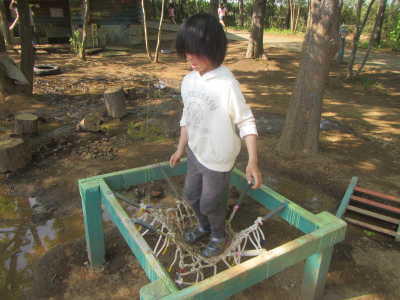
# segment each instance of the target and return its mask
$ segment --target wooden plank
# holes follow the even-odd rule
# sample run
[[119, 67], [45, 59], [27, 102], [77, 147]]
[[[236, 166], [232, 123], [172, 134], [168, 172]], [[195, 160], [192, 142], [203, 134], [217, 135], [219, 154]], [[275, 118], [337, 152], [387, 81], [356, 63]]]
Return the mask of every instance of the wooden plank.
[[119, 203], [117, 199], [103, 179], [100, 184], [100, 188], [102, 196], [102, 203], [109, 215], [111, 219], [116, 226], [141, 265], [150, 281], [154, 281], [159, 279], [163, 281], [163, 282], [170, 292], [176, 291], [177, 289], [174, 282], [169, 276], [167, 272], [154, 256], [152, 250], [139, 232], [132, 223], [129, 217]]
[[82, 200], [82, 207], [84, 219], [85, 233], [86, 242], [89, 261], [92, 267], [97, 267], [103, 265], [105, 262], [105, 256], [104, 233], [102, 221], [101, 196], [98, 183], [94, 182], [91, 183], [79, 184], [79, 187]]
[[387, 216], [377, 213], [357, 207], [350, 205], [349, 205], [347, 209], [358, 213], [361, 214], [365, 215], [378, 219], [391, 223], [396, 224], [400, 224], [400, 219], [398, 219]]
[[311, 299], [315, 300], [322, 299], [324, 294], [324, 289], [326, 280], [326, 276], [328, 272], [332, 256], [333, 251], [333, 247], [329, 247], [320, 252], [312, 255], [306, 259], [304, 270], [304, 275], [302, 287], [302, 295], [301, 299]]
[[171, 293], [166, 286], [163, 280], [157, 280], [145, 285], [141, 288], [139, 293], [140, 295], [140, 300], [158, 300], [165, 296], [169, 295]]
[[347, 217], [344, 219], [350, 223], [363, 227], [368, 229], [382, 233], [396, 237], [396, 232], [388, 229], [387, 229], [374, 225]]
[[82, 182], [104, 179], [109, 187], [113, 190], [118, 190], [128, 188], [132, 186], [152, 181], [160, 180], [164, 179], [164, 175], [160, 171], [159, 166], [163, 167], [166, 172], [170, 177], [183, 175], [186, 173], [186, 159], [182, 159], [180, 163], [173, 168], [169, 168], [169, 162], [164, 162], [146, 166], [120, 171], [100, 175], [88, 178], [82, 180]]
[[[273, 190], [266, 185], [262, 185], [258, 190], [249, 190], [248, 195], [265, 207], [270, 210], [274, 210], [283, 204], [287, 203], [287, 208], [279, 213], [280, 217], [298, 229], [305, 233], [309, 233], [319, 228], [321, 220], [313, 214]], [[230, 183], [232, 184], [240, 190], [245, 188], [248, 185], [247, 180], [243, 172], [235, 168], [231, 174]]]
[[352, 178], [341, 201], [340, 205], [336, 213], [336, 217], [341, 218], [342, 218], [346, 210], [350, 200], [350, 198], [352, 195], [355, 187], [358, 181], [358, 177], [352, 177]]
[[[164, 300], [187, 299], [225, 299], [251, 286], [280, 272], [288, 267], [305, 260], [309, 256], [333, 246], [344, 239], [346, 228], [346, 223], [330, 215], [331, 223], [311, 233], [298, 238], [271, 250], [254, 258], [248, 260], [238, 265], [221, 272], [214, 276], [204, 280], [195, 285], [186, 288], [163, 298]], [[301, 298], [305, 300], [310, 299]]]
[[356, 188], [355, 186], [355, 190], [362, 193], [368, 194], [374, 196], [391, 201], [395, 202], [400, 203], [400, 199], [394, 196], [388, 195], [378, 192], [363, 188], [357, 186]]
[[394, 213], [400, 214], [400, 208], [398, 208], [388, 205], [375, 201], [364, 198], [357, 196], [352, 195], [351, 200], [352, 200], [368, 205], [380, 208], [385, 210], [390, 211]]

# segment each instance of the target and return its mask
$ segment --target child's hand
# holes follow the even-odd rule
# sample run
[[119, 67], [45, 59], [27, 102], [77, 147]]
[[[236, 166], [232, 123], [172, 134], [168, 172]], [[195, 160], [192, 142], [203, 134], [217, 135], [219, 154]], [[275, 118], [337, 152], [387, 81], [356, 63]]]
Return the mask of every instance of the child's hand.
[[257, 164], [251, 163], [249, 162], [246, 168], [246, 176], [247, 180], [249, 183], [253, 183], [252, 188], [252, 189], [256, 189], [260, 187], [262, 183], [262, 176]]
[[170, 158], [169, 163], [170, 163], [170, 167], [175, 167], [176, 164], [179, 163], [180, 160], [183, 154], [181, 151], [177, 150]]

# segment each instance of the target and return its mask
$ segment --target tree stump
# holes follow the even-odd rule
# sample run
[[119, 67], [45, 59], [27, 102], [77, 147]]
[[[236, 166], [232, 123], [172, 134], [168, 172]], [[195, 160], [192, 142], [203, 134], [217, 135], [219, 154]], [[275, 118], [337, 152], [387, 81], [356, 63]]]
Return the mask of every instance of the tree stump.
[[32, 157], [30, 147], [25, 144], [21, 138], [8, 138], [0, 141], [0, 173], [10, 171], [14, 171], [24, 167], [30, 162]]
[[126, 115], [125, 96], [125, 95], [121, 87], [117, 87], [119, 88], [112, 88], [105, 91], [104, 96], [104, 100], [108, 115], [112, 117], [113, 118], [121, 118]]
[[19, 135], [36, 135], [38, 132], [38, 118], [36, 115], [28, 113], [22, 113], [24, 114], [19, 114], [15, 116], [15, 133]]

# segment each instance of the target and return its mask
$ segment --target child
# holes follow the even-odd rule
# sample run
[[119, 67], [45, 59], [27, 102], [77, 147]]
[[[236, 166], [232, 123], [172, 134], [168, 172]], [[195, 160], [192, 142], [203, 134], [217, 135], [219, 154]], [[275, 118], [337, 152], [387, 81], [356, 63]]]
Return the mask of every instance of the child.
[[171, 23], [176, 24], [175, 17], [175, 11], [174, 4], [172, 2], [169, 4], [168, 11], [168, 16], [171, 22]]
[[187, 144], [187, 161], [188, 167], [184, 189], [184, 197], [193, 208], [198, 218], [200, 226], [185, 233], [184, 238], [189, 243], [194, 243], [211, 234], [211, 238], [207, 246], [202, 251], [202, 256], [209, 257], [221, 254], [226, 246], [225, 225], [228, 186], [230, 174], [241, 146], [241, 141], [235, 130], [235, 124], [240, 131], [240, 135], [245, 141], [249, 156], [246, 172], [247, 181], [255, 183], [251, 187], [255, 189], [261, 186], [261, 174], [258, 167], [256, 144], [257, 132], [253, 115], [250, 109], [246, 104], [238, 83], [231, 72], [222, 64], [226, 53], [227, 41], [223, 28], [216, 18], [208, 14], [200, 13], [189, 18], [183, 25], [178, 33], [176, 43], [177, 53], [186, 58], [191, 65], [193, 71], [185, 76], [182, 83], [181, 91], [184, 107], [182, 117], [180, 122], [181, 132], [177, 151], [170, 157], [170, 164], [172, 168], [178, 162], [184, 153]]
[[224, 21], [224, 19], [227, 13], [228, 12], [223, 3], [221, 3], [220, 5], [219, 3], [218, 11], [219, 21], [224, 27], [224, 28], [226, 27]]

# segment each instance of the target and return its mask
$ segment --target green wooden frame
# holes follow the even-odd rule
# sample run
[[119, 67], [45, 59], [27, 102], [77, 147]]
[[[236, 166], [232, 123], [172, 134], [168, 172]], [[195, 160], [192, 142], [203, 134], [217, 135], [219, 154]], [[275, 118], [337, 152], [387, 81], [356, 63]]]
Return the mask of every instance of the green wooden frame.
[[[302, 295], [302, 299], [321, 299], [332, 255], [334, 245], [344, 240], [347, 223], [327, 212], [323, 212], [315, 215], [279, 194], [270, 188], [264, 185], [258, 190], [250, 190], [248, 194], [254, 199], [271, 211], [286, 202], [288, 206], [278, 215], [285, 221], [303, 232], [302, 236], [226, 270], [195, 285], [179, 290], [163, 266], [154, 256], [150, 247], [132, 223], [112, 191], [151, 181], [164, 179], [160, 166], [167, 172], [168, 176], [184, 175], [186, 171], [186, 162], [184, 161], [174, 168], [169, 168], [168, 162], [98, 176], [79, 180], [79, 188], [82, 200], [88, 255], [92, 267], [101, 266], [105, 261], [105, 253], [104, 236], [102, 222], [102, 209], [106, 210], [113, 222], [118, 228], [151, 282], [140, 289], [140, 299], [224, 299], [276, 274], [297, 263], [305, 261]], [[244, 174], [235, 168], [232, 173], [230, 183], [242, 190], [247, 184]]]

